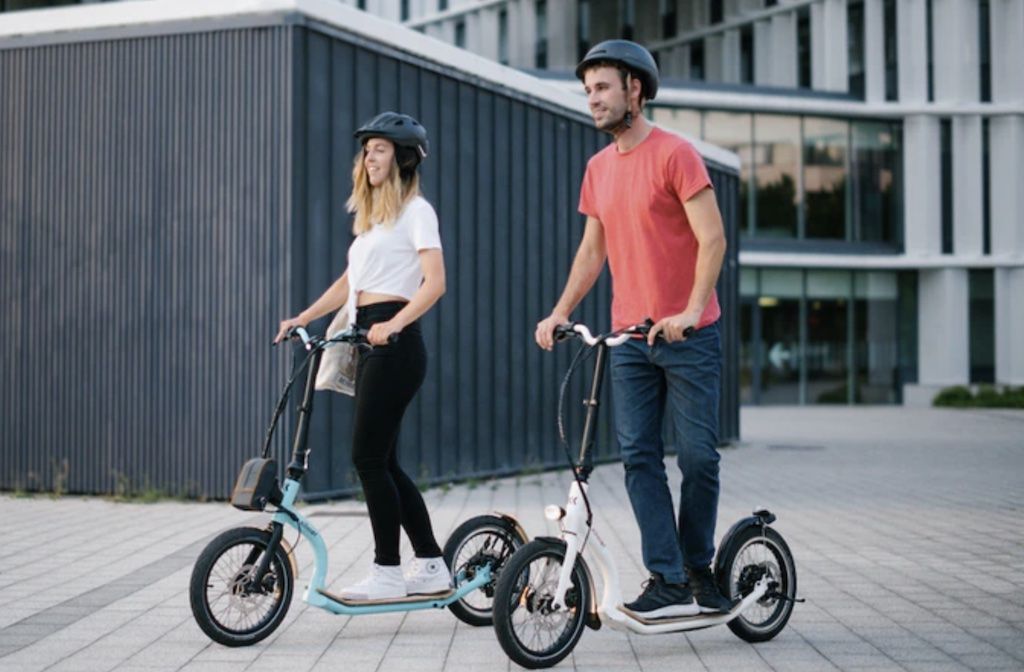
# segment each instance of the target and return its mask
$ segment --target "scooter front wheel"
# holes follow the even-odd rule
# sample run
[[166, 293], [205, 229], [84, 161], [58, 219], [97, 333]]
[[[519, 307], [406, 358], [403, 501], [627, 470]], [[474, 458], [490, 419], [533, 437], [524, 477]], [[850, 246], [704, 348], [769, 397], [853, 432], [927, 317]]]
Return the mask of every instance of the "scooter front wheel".
[[473, 626], [492, 625], [492, 609], [496, 578], [511, 555], [528, 541], [519, 527], [510, 520], [496, 515], [480, 515], [465, 521], [452, 534], [446, 542], [443, 552], [445, 561], [454, 578], [462, 575], [467, 578], [469, 574], [486, 564], [490, 565], [492, 579], [488, 584], [449, 605], [449, 610], [462, 621]]
[[749, 642], [763, 642], [771, 639], [783, 630], [793, 610], [797, 581], [795, 563], [790, 550], [780, 534], [770, 527], [757, 525], [744, 528], [729, 546], [731, 550], [716, 563], [717, 577], [721, 594], [735, 600], [740, 600], [751, 592], [758, 581], [763, 577], [769, 581], [768, 592], [759, 600], [727, 624], [736, 636]]
[[190, 599], [193, 615], [200, 628], [213, 640], [221, 644], [234, 647], [251, 645], [269, 636], [280, 624], [287, 614], [294, 588], [294, 578], [291, 564], [284, 549], [279, 545], [271, 560], [267, 574], [259, 585], [253, 585], [250, 580], [266, 551], [271, 535], [269, 531], [253, 528], [235, 528], [220, 534], [202, 551], [193, 569], [190, 584]]
[[571, 653], [581, 637], [590, 605], [591, 590], [587, 573], [578, 559], [571, 573], [572, 585], [565, 595], [565, 607], [555, 608], [552, 604], [565, 556], [564, 542], [538, 539], [526, 544], [511, 557], [499, 577], [495, 593], [494, 608], [494, 625], [500, 645], [512, 661], [528, 669], [546, 668], [555, 665]]

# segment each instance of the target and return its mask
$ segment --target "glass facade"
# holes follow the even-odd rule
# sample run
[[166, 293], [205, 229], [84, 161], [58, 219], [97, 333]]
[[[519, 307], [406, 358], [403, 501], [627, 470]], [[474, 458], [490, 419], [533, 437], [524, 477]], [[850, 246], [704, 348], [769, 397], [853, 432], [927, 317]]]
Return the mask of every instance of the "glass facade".
[[657, 107], [651, 111], [655, 122], [738, 153], [741, 161], [740, 188], [740, 212], [745, 214], [742, 231], [746, 240], [840, 240], [883, 244], [897, 250], [902, 234], [899, 192], [900, 140], [899, 125], [891, 122], [859, 121], [786, 115], [687, 110]]
[[[738, 154], [741, 162], [739, 197], [739, 212], [747, 213], [746, 220], [752, 223], [752, 214], [750, 198], [750, 184], [752, 172], [752, 115], [748, 113], [718, 112], [705, 112], [703, 116], [703, 139]], [[656, 122], [662, 114], [661, 108], [654, 108], [654, 117]]]
[[781, 241], [797, 249], [820, 240], [870, 245], [873, 252], [899, 252], [902, 244], [901, 157], [901, 123], [885, 120], [850, 120], [842, 118], [650, 107], [654, 122], [738, 153], [741, 162], [740, 191], [741, 232], [748, 249], [764, 242], [777, 248]]
[[754, 184], [755, 206], [753, 215], [754, 229], [760, 236], [780, 238], [793, 238], [797, 236], [800, 198], [799, 188], [800, 182], [800, 118], [778, 115], [757, 114], [755, 118]]
[[899, 243], [902, 239], [900, 201], [897, 186], [899, 175], [899, 128], [890, 122], [856, 121], [852, 123], [852, 170], [853, 206], [851, 212], [853, 216], [853, 239], [867, 242], [884, 243]]
[[808, 270], [765, 268], [745, 268], [741, 270], [741, 402], [748, 404], [891, 404], [900, 402], [902, 383], [912, 382], [916, 372], [916, 286], [914, 274], [890, 271]]
[[809, 238], [842, 240], [846, 238], [847, 207], [846, 200], [847, 164], [849, 123], [841, 120], [808, 117], [804, 119], [804, 145], [805, 237]]

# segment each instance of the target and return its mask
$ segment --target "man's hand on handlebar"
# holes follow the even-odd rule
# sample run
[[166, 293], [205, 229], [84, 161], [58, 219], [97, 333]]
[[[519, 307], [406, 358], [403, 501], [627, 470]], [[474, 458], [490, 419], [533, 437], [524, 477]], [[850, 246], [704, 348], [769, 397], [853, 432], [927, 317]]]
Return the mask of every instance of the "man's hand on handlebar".
[[670, 316], [660, 320], [651, 327], [647, 334], [647, 341], [652, 347], [659, 335], [667, 342], [677, 342], [685, 340], [693, 333], [701, 315], [688, 312], [684, 312], [677, 315]]
[[546, 350], [551, 351], [555, 342], [554, 333], [556, 327], [568, 324], [570, 321], [568, 316], [553, 311], [548, 317], [538, 323], [535, 332], [535, 340], [539, 347]]

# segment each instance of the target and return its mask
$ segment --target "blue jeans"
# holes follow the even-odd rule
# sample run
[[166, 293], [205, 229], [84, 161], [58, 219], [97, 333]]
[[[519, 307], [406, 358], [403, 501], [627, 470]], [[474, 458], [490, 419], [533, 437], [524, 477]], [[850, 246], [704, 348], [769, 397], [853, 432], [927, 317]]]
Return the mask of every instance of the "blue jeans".
[[[644, 340], [632, 340], [611, 350], [612, 385], [616, 429], [625, 471], [625, 483], [641, 533], [643, 562], [648, 571], [659, 574], [669, 583], [687, 583], [684, 566], [696, 568], [709, 566], [714, 556], [714, 538], [719, 490], [718, 415], [722, 358], [718, 322], [696, 331], [687, 341], [672, 343], [658, 342], [651, 348]], [[683, 476], [677, 521], [674, 515], [664, 462], [663, 422], [666, 412], [674, 426], [677, 443], [677, 461]]]

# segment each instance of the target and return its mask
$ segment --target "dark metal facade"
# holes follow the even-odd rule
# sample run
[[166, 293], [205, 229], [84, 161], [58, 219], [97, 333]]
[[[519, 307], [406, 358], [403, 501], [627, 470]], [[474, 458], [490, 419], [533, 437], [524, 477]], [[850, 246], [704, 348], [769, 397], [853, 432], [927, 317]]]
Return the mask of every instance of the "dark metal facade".
[[[149, 491], [224, 498], [242, 461], [256, 452], [292, 357], [268, 346], [278, 320], [307, 306], [344, 268], [351, 221], [344, 209], [355, 152], [352, 129], [381, 109], [398, 109], [417, 116], [431, 132], [431, 153], [423, 168], [423, 190], [439, 213], [448, 274], [448, 293], [422, 321], [431, 358], [426, 383], [403, 423], [400, 458], [411, 475], [425, 483], [560, 464], [555, 418], [558, 388], [572, 349], [544, 353], [532, 344], [532, 331], [561, 290], [584, 224], [575, 207], [586, 159], [605, 143], [584, 116], [335, 29], [293, 18], [266, 27], [17, 48], [0, 43], [0, 290], [6, 319], [0, 325], [0, 420], [0, 488], [100, 493]], [[346, 494], [357, 488], [350, 465], [351, 400], [332, 394], [319, 394], [310, 437], [313, 449], [306, 489], [312, 497]], [[723, 440], [738, 438], [736, 294], [738, 269], [733, 248], [719, 288], [725, 314], [726, 380], [722, 412]], [[737, 180], [735, 174], [712, 164], [712, 174], [733, 242]], [[610, 291], [606, 276], [577, 313], [587, 323], [606, 328]], [[569, 393], [570, 427], [579, 427], [585, 374]], [[606, 411], [598, 438], [601, 458], [616, 451]], [[283, 462], [290, 447], [282, 433], [273, 448]]]

